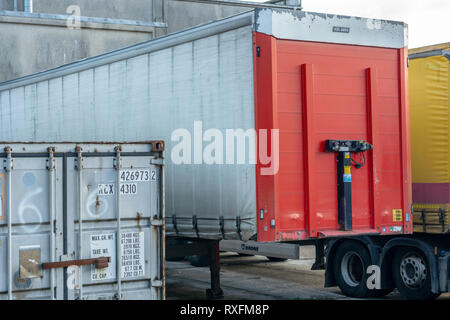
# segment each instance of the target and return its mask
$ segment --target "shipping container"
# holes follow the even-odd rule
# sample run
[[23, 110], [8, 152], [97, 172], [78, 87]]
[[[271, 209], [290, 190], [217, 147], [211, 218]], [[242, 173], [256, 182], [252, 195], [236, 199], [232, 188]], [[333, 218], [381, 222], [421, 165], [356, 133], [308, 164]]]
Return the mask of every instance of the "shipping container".
[[450, 54], [450, 43], [413, 49], [409, 50], [410, 68], [409, 66], [411, 116], [412, 188], [414, 215], [414, 231], [425, 233], [449, 233], [450, 197], [450, 122], [449, 78]]
[[0, 299], [148, 299], [155, 300], [164, 298], [164, 202], [163, 141], [133, 144], [129, 143], [0, 143], [2, 163], [0, 176]]
[[[362, 234], [403, 234], [412, 232], [409, 145], [409, 111], [407, 97], [407, 27], [405, 23], [289, 10], [256, 9], [248, 12], [51, 70], [0, 84], [0, 136], [1, 140], [42, 141], [120, 141], [165, 140], [168, 152], [167, 171], [167, 235], [212, 239], [275, 241], [289, 241]], [[327, 148], [327, 142], [343, 144], [337, 149]]]

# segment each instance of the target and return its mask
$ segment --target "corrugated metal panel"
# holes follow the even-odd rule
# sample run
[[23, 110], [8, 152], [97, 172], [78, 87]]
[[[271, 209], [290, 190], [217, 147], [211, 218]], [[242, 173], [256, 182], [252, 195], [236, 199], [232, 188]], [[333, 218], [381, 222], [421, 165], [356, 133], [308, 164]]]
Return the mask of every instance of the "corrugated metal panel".
[[[0, 154], [6, 161], [0, 172], [1, 207], [0, 224], [0, 299], [163, 299], [164, 271], [164, 233], [163, 229], [164, 205], [163, 190], [164, 186], [162, 166], [151, 164], [163, 157], [162, 152], [154, 151], [149, 144], [121, 144], [122, 151], [119, 155], [114, 149], [118, 144], [99, 144], [89, 145], [69, 144], [8, 144], [13, 153]], [[84, 265], [77, 274], [75, 267], [46, 269], [43, 264], [66, 261], [95, 258], [110, 257], [109, 267], [97, 269], [92, 265]], [[82, 147], [82, 153], [76, 153], [76, 147]], [[49, 152], [48, 147], [55, 147], [54, 153]]]

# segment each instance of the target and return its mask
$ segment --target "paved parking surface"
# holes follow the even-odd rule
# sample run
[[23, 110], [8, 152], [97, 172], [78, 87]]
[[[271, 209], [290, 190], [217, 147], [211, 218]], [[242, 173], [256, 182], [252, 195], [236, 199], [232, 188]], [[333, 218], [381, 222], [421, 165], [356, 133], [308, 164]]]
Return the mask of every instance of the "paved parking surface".
[[[283, 262], [269, 262], [265, 257], [257, 256], [242, 257], [234, 253], [221, 253], [221, 282], [225, 295], [225, 299], [234, 300], [276, 300], [280, 299], [289, 300], [321, 299], [328, 300], [350, 299], [341, 294], [339, 288], [324, 288], [324, 271], [310, 271], [314, 260], [309, 257], [299, 260], [291, 260]], [[201, 300], [206, 299], [204, 290], [209, 287], [210, 279], [209, 268], [205, 267], [200, 268], [191, 266], [188, 261], [176, 262], [166, 261], [166, 273], [167, 299], [196, 299]], [[402, 299], [396, 290], [383, 299]], [[450, 294], [445, 294], [439, 298], [450, 300]]]

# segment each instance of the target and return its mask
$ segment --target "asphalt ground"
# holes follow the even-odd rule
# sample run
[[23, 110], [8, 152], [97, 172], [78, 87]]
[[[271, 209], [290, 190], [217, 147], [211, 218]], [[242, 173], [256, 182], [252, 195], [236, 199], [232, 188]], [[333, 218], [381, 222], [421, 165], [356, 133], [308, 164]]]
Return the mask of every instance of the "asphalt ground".
[[[221, 254], [221, 284], [226, 300], [340, 300], [349, 298], [343, 295], [337, 287], [329, 288], [324, 288], [324, 270], [312, 271], [311, 267], [314, 262], [309, 250], [304, 250], [301, 260], [290, 260], [283, 262], [270, 262], [267, 258], [260, 256], [240, 256], [235, 253], [226, 252]], [[206, 300], [205, 290], [210, 286], [210, 275], [208, 267], [194, 267], [187, 260], [178, 262], [166, 261], [166, 299], [171, 300]], [[404, 300], [396, 290], [382, 299], [395, 300]], [[440, 295], [439, 299], [450, 300], [450, 293]]]

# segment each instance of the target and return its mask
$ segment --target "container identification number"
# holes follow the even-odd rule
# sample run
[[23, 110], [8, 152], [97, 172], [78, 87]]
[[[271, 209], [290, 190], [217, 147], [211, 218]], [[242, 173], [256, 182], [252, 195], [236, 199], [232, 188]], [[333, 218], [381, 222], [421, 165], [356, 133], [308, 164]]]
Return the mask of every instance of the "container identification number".
[[120, 194], [123, 195], [133, 195], [137, 194], [137, 184], [135, 183], [124, 183], [120, 185]]
[[122, 170], [120, 174], [120, 182], [137, 182], [152, 181], [157, 181], [156, 170]]

